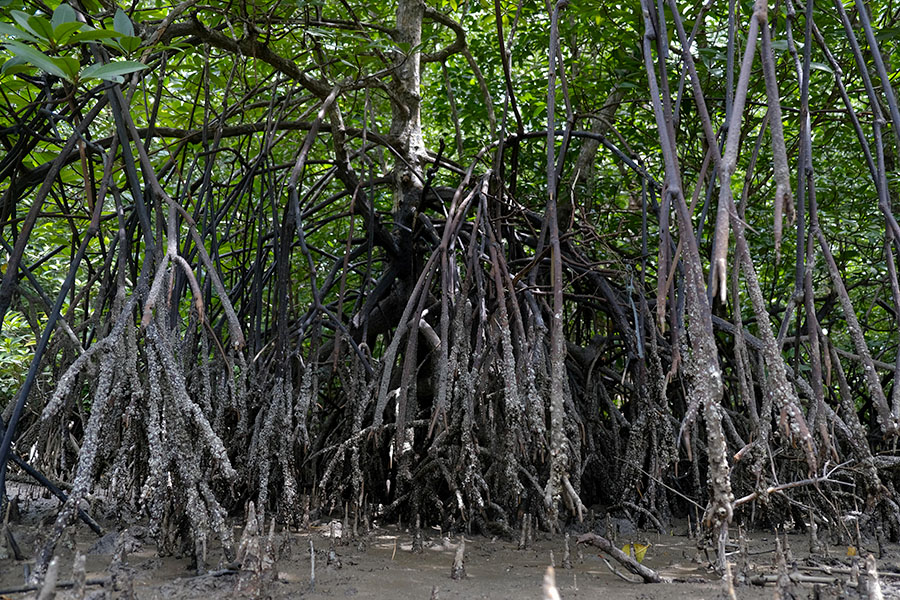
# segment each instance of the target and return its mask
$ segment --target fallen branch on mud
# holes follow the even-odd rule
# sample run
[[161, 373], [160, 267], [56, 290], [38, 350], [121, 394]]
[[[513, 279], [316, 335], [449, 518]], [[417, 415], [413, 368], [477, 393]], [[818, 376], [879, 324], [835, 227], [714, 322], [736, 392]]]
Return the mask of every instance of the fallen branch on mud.
[[584, 543], [592, 545], [599, 548], [611, 557], [620, 563], [633, 573], [641, 577], [644, 583], [660, 583], [664, 580], [657, 572], [643, 565], [632, 557], [613, 545], [608, 539], [599, 535], [592, 533], [586, 533], [578, 537], [577, 543]]
[[601, 555], [600, 557], [601, 559], [610, 571], [612, 573], [621, 579], [629, 583], [638, 584], [643, 582], [639, 579], [635, 580], [630, 578], [620, 571], [613, 566], [606, 558]]
[[[834, 577], [806, 575], [797, 573], [794, 573], [789, 576], [791, 582], [796, 583], [818, 584], [825, 585], [835, 585], [841, 582], [841, 579]], [[777, 584], [780, 575], [776, 574], [769, 574], [765, 575], [758, 575], [750, 578], [749, 582], [756, 586], [764, 586], [768, 584]]]

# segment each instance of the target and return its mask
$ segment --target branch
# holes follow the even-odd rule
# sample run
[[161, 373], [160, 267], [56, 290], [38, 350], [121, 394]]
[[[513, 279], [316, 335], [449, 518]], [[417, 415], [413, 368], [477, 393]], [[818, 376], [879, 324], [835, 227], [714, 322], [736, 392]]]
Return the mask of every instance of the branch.
[[660, 583], [663, 581], [660, 575], [655, 571], [645, 566], [638, 562], [632, 557], [613, 545], [608, 539], [599, 535], [592, 533], [585, 533], [576, 540], [578, 544], [586, 543], [599, 548], [621, 564], [633, 573], [641, 577], [644, 583]]
[[157, 36], [160, 43], [167, 43], [174, 38], [194, 36], [211, 46], [258, 59], [268, 64], [281, 73], [296, 81], [306, 89], [320, 98], [326, 97], [332, 89], [331, 85], [308, 76], [295, 62], [276, 53], [267, 45], [254, 37], [245, 37], [239, 40], [235, 40], [214, 29], [210, 29], [200, 21], [195, 13], [189, 21], [172, 25], [167, 28], [162, 35]]
[[432, 62], [441, 62], [447, 59], [451, 55], [462, 52], [467, 48], [465, 33], [461, 25], [447, 16], [433, 8], [426, 6], [424, 14], [435, 22], [445, 26], [452, 30], [456, 36], [454, 41], [449, 45], [434, 53], [422, 53], [421, 60], [423, 63]]
[[831, 483], [853, 487], [853, 484], [829, 478], [831, 474], [845, 466], [847, 463], [837, 466], [822, 476], [795, 481], [784, 484], [768, 487], [764, 490], [759, 490], [738, 499], [734, 503], [735, 508], [756, 499], [762, 495], [768, 495], [799, 487], [814, 485], [821, 483]]

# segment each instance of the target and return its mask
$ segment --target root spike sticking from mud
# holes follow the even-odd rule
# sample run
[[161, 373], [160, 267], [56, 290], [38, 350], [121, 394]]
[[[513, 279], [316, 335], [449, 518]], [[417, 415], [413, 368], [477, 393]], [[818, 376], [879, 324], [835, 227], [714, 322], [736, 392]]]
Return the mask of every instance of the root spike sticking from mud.
[[53, 600], [56, 595], [56, 588], [59, 570], [59, 558], [54, 556], [51, 560], [48, 566], [40, 592], [38, 596], [38, 600]]
[[875, 558], [872, 554], [868, 554], [865, 561], [866, 567], [867, 593], [868, 600], [884, 600], [884, 597], [879, 579]]
[[465, 538], [462, 538], [457, 548], [451, 569], [450, 577], [454, 580], [466, 579], [465, 562]]
[[560, 595], [556, 586], [555, 575], [555, 571], [553, 566], [548, 566], [543, 579], [543, 600], [560, 600]]

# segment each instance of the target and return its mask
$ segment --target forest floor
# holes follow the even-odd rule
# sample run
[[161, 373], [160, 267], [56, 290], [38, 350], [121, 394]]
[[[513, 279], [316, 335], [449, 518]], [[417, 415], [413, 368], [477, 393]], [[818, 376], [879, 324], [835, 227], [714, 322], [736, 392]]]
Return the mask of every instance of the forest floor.
[[[199, 575], [191, 569], [189, 557], [159, 557], [145, 527], [135, 525], [118, 529], [110, 524], [107, 535], [100, 539], [81, 523], [70, 528], [59, 547], [59, 583], [71, 582], [75, 552], [86, 554], [86, 598], [125, 598], [174, 600], [239, 598], [378, 599], [410, 600], [495, 599], [525, 600], [542, 598], [542, 581], [548, 565], [556, 562], [556, 584], [562, 599], [610, 598], [618, 600], [705, 599], [728, 599], [722, 579], [699, 557], [695, 540], [688, 537], [686, 525], [676, 526], [672, 536], [638, 531], [618, 535], [618, 543], [651, 543], [642, 564], [658, 571], [667, 582], [659, 584], [628, 583], [610, 571], [595, 548], [571, 544], [571, 568], [563, 568], [564, 536], [536, 533], [530, 547], [520, 551], [518, 541], [477, 535], [465, 536], [465, 579], [454, 580], [449, 576], [461, 536], [442, 537], [438, 531], [423, 528], [423, 552], [412, 553], [412, 533], [395, 525], [374, 527], [368, 534], [351, 540], [339, 535], [340, 523], [324, 520], [303, 531], [280, 531], [274, 536], [275, 562], [262, 573], [221, 568], [217, 550], [210, 549], [207, 574]], [[869, 599], [864, 565], [856, 586], [848, 584], [851, 564], [846, 547], [832, 547], [828, 556], [809, 556], [807, 535], [790, 533], [787, 537], [797, 566], [794, 575], [832, 579], [838, 583], [797, 583], [794, 598]], [[18, 562], [11, 556], [0, 557], [0, 599], [35, 598], [38, 592], [23, 590], [26, 570], [58, 507], [53, 500], [20, 494], [21, 517], [9, 525], [26, 559]], [[878, 564], [883, 598], [900, 598], [900, 546], [885, 546]], [[749, 552], [754, 575], [775, 574], [775, 536], [761, 532], [750, 535]], [[739, 600], [771, 599], [777, 596], [774, 586], [740, 585], [734, 589]], [[310, 540], [316, 553], [315, 586], [311, 589]], [[57, 598], [74, 598], [72, 591], [60, 588]], [[126, 552], [119, 563], [113, 554], [124, 547]], [[235, 525], [235, 540], [241, 540], [241, 530]]]

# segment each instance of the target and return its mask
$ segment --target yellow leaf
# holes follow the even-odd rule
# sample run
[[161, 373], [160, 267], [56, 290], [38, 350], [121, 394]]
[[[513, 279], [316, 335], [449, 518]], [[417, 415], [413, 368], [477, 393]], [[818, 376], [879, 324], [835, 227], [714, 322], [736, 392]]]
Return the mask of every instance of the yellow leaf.
[[630, 544], [625, 544], [622, 548], [622, 552], [631, 556], [632, 556], [640, 563], [642, 562], [651, 544], [632, 543]]
[[848, 546], [847, 549], [847, 557], [852, 557], [857, 556], [858, 553], [856, 548], [853, 546]]

